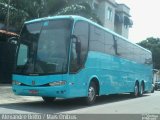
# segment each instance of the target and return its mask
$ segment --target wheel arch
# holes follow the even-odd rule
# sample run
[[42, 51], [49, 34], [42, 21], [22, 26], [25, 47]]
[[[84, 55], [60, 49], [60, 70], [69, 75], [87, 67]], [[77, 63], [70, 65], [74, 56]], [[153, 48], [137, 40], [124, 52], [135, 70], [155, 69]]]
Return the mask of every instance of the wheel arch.
[[135, 84], [138, 84], [139, 87], [139, 81], [137, 80], [136, 79]]
[[[100, 93], [100, 85], [99, 78], [98, 77], [94, 75], [95, 76], [90, 77], [89, 81], [88, 82], [87, 89], [88, 89], [91, 82], [94, 82], [96, 84], [97, 90], [97, 95], [101, 94]], [[87, 92], [88, 92], [88, 91], [87, 90]]]

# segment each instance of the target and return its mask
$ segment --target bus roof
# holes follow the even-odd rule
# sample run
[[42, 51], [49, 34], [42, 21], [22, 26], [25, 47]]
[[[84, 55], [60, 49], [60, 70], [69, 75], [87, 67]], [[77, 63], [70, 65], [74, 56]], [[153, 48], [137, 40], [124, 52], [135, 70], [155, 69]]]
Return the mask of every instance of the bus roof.
[[102, 26], [88, 19], [81, 16], [73, 15], [60, 15], [58, 16], [52, 16], [41, 18], [36, 19], [29, 21], [25, 22], [25, 24], [37, 22], [49, 20], [58, 19], [68, 19], [81, 20], [86, 21], [104, 30], [111, 33], [112, 34], [126, 41], [127, 42], [128, 42], [146, 51], [151, 53], [152, 52], [148, 50], [130, 41], [126, 38], [110, 30], [109, 29]]

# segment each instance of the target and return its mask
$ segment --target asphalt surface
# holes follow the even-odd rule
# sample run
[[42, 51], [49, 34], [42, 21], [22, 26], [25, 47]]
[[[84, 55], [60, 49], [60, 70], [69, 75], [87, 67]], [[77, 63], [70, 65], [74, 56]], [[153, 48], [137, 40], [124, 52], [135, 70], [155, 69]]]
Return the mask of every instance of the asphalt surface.
[[6, 113], [63, 113], [84, 114], [147, 114], [145, 113], [154, 114], [160, 114], [160, 91], [155, 91], [155, 93], [150, 93], [146, 94], [142, 97], [134, 98], [129, 94], [124, 94], [114, 95], [104, 96], [98, 97], [97, 101], [96, 102], [93, 106], [87, 106], [83, 103], [81, 99], [65, 99], [67, 100], [62, 99], [58, 99], [54, 102], [50, 104], [48, 104], [44, 103], [41, 97], [32, 97], [20, 96], [14, 95], [10, 86], [8, 86], [0, 85], [0, 112], [1, 114]]

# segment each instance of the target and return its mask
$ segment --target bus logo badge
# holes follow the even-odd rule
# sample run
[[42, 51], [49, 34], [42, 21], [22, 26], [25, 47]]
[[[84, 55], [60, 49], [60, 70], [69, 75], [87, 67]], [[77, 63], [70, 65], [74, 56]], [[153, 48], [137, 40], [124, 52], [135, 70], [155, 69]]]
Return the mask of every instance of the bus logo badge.
[[32, 85], [35, 85], [35, 81], [32, 81]]

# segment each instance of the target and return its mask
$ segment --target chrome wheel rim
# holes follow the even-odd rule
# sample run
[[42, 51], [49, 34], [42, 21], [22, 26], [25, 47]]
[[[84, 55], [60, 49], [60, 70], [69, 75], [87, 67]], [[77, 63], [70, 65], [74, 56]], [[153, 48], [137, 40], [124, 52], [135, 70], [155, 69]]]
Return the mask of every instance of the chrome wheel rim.
[[95, 89], [92, 87], [89, 88], [88, 97], [91, 102], [94, 98], [95, 96]]
[[142, 96], [143, 93], [143, 84], [141, 87], [141, 91], [140, 92]]
[[138, 94], [138, 86], [136, 84], [135, 89], [135, 96], [139, 95]]

